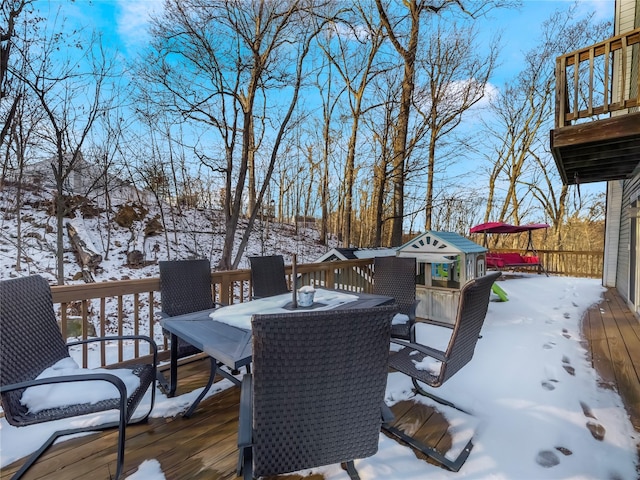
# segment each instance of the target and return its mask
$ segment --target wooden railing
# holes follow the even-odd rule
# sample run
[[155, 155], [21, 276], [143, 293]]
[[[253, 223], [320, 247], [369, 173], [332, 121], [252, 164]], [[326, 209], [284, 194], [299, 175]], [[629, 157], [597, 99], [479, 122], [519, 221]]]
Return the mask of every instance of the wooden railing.
[[[604, 256], [603, 251], [573, 251], [551, 250], [537, 250], [537, 253], [545, 270], [550, 274], [565, 276], [597, 278], [602, 277]], [[498, 252], [513, 252], [515, 249], [491, 249], [491, 251]], [[526, 252], [523, 250], [517, 253], [525, 254]]]
[[[90, 327], [97, 325], [96, 335], [101, 336], [119, 334], [146, 334], [157, 340], [162, 337], [158, 313], [160, 309], [160, 280], [156, 277], [143, 279], [113, 281], [52, 287], [53, 302], [59, 305], [58, 315], [64, 337], [86, 338], [93, 334]], [[354, 260], [298, 265], [297, 272], [300, 276], [297, 286], [312, 284], [317, 286], [359, 292], [372, 292], [373, 259]], [[537, 250], [545, 269], [551, 274], [590, 277], [602, 276], [603, 252], [581, 252]], [[250, 270], [212, 272], [212, 289], [215, 299], [225, 304], [242, 302], [250, 299]], [[100, 365], [106, 365], [128, 361], [120, 344], [116, 353], [108, 355], [103, 344], [99, 353]], [[167, 340], [163, 339], [159, 345], [161, 359], [166, 359], [168, 355]], [[89, 365], [89, 353], [85, 344], [82, 354], [82, 363], [84, 367], [98, 365]], [[133, 358], [144, 357], [148, 352], [139, 350], [139, 345], [134, 345]], [[70, 333], [71, 320], [80, 324], [79, 333]], [[291, 266], [286, 266], [288, 281], [291, 287]], [[492, 249], [492, 251], [514, 251], [503, 249]]]
[[[632, 56], [638, 57], [638, 48], [640, 48], [640, 28], [639, 28], [591, 46], [558, 57], [556, 61], [556, 113], [555, 124], [556, 128], [570, 125], [580, 119], [591, 118], [596, 115], [606, 114], [639, 106], [640, 76], [637, 66], [632, 69], [631, 62]], [[616, 55], [618, 76], [616, 85], [613, 80], [613, 59]]]
[[[114, 281], [52, 287], [53, 302], [60, 305], [58, 315], [62, 332], [65, 337], [78, 336], [83, 339], [89, 337], [92, 325], [99, 325], [97, 335], [101, 336], [119, 334], [146, 334], [157, 340], [161, 330], [158, 313], [160, 309], [160, 284], [159, 277], [143, 279]], [[297, 272], [300, 276], [297, 286], [312, 284], [334, 289], [362, 292], [370, 292], [372, 283], [372, 259], [343, 261], [298, 265]], [[214, 299], [226, 305], [245, 301], [251, 296], [250, 269], [229, 271], [212, 272], [212, 288]], [[100, 351], [100, 365], [120, 363], [131, 359], [125, 357], [123, 348], [120, 344], [114, 358], [112, 354], [108, 360], [106, 348], [103, 344]], [[88, 366], [88, 351], [85, 345], [82, 355], [83, 366]], [[164, 345], [158, 345], [162, 351], [161, 358], [165, 358], [167, 354], [167, 342], [164, 338]], [[72, 321], [79, 324], [79, 333], [70, 334]], [[144, 355], [148, 352], [139, 352], [139, 345], [134, 345], [134, 358]], [[287, 265], [286, 270], [290, 287], [291, 285], [291, 267]]]

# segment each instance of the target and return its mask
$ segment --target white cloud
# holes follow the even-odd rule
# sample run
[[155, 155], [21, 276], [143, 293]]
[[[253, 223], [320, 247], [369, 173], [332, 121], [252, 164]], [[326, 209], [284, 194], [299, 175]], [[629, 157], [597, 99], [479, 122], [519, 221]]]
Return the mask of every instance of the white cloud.
[[595, 19], [601, 21], [610, 20], [608, 21], [613, 21], [615, 10], [615, 4], [614, 0], [578, 0], [579, 11], [585, 14], [591, 13], [595, 13]]
[[163, 2], [160, 0], [118, 0], [117, 29], [118, 34], [121, 38], [123, 43], [128, 47], [139, 45], [147, 40], [149, 23], [152, 15], [161, 12], [163, 8]]

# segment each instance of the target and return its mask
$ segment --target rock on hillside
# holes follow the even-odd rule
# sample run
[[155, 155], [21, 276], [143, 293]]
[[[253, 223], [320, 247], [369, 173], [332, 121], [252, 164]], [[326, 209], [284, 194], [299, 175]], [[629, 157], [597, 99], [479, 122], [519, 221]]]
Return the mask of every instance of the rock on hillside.
[[[107, 207], [80, 196], [69, 197], [68, 207], [72, 211], [68, 219], [82, 234], [95, 252], [103, 257], [93, 275], [96, 281], [150, 277], [158, 275], [157, 261], [165, 259], [209, 258], [213, 266], [217, 265], [222, 251], [224, 235], [224, 224], [221, 212], [215, 210], [187, 209], [180, 211], [165, 204], [161, 209], [156, 205], [148, 205], [129, 201]], [[19, 222], [16, 208], [17, 188], [7, 182], [0, 188], [0, 278], [39, 273], [53, 282], [56, 277], [56, 221], [51, 192], [32, 187], [23, 189]], [[297, 254], [298, 263], [313, 262], [329, 248], [319, 244], [317, 231], [312, 228], [300, 229], [297, 235], [294, 226], [257, 221], [239, 268], [248, 268], [247, 255], [283, 254], [287, 263], [293, 253]], [[81, 269], [77, 262], [66, 231], [64, 237], [65, 276], [68, 283], [83, 282]], [[238, 243], [243, 232], [239, 231], [236, 238]], [[20, 273], [16, 271], [18, 263], [18, 249]]]

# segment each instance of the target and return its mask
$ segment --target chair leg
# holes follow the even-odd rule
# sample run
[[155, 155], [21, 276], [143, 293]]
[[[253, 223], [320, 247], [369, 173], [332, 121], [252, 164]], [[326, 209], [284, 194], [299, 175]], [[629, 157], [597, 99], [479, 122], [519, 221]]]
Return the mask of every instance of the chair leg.
[[126, 422], [127, 424], [126, 416], [126, 412], [122, 411], [120, 420], [119, 429], [118, 441], [117, 464], [115, 479], [119, 479], [121, 475], [123, 469], [125, 450]]
[[24, 474], [45, 452], [58, 438], [85, 432], [95, 432], [104, 430], [117, 426], [119, 427], [117, 453], [117, 462], [115, 480], [119, 479], [123, 469], [124, 461], [126, 421], [122, 414], [119, 422], [115, 422], [101, 425], [97, 428], [93, 427], [82, 427], [69, 429], [62, 431], [55, 432], [42, 444], [38, 450], [34, 452], [16, 473], [12, 476], [11, 480], [19, 480]]
[[455, 472], [459, 471], [462, 466], [468, 457], [473, 446], [471, 439], [456, 459], [452, 461], [433, 448], [426, 445], [397, 428], [387, 424], [383, 424], [382, 429], [386, 432], [427, 456], [448, 469]]
[[56, 432], [50, 436], [45, 443], [43, 443], [39, 449], [33, 453], [16, 473], [12, 476], [11, 480], [18, 480], [54, 442], [58, 437], [63, 436], [58, 432]]
[[210, 389], [214, 381], [216, 373], [218, 370], [218, 365], [216, 359], [210, 356], [210, 375], [207, 384], [203, 390], [192, 404], [188, 410], [182, 416], [189, 419], [201, 401]]
[[358, 473], [355, 467], [354, 461], [353, 460], [341, 464], [341, 466], [348, 474], [351, 480], [360, 480], [359, 474]]
[[471, 413], [459, 407], [451, 402], [424, 390], [419, 384], [419, 382], [415, 378], [411, 378], [416, 392], [421, 395], [432, 399], [440, 404], [448, 406], [464, 413], [471, 415]]
[[237, 469], [237, 475], [238, 477], [242, 475], [243, 480], [253, 480], [252, 451], [252, 446], [240, 448], [240, 452]]
[[167, 397], [171, 397], [170, 388], [169, 382], [162, 372], [163, 371], [157, 370], [156, 373], [156, 380], [160, 389]]

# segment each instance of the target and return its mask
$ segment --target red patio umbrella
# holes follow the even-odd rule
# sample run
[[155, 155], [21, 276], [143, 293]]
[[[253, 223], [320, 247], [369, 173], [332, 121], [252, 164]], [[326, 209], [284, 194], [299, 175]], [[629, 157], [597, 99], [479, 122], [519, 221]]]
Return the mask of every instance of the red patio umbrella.
[[470, 229], [470, 233], [500, 233], [504, 234], [513, 233], [518, 233], [537, 229], [548, 228], [548, 224], [544, 223], [520, 225], [513, 225], [502, 222], [489, 222], [474, 226]]
[[533, 244], [531, 231], [538, 229], [549, 228], [549, 225], [545, 223], [532, 223], [524, 225], [513, 225], [502, 222], [488, 222], [474, 226], [470, 229], [470, 233], [484, 233], [484, 246], [487, 247], [487, 239], [486, 235], [489, 233], [506, 234], [525, 232], [528, 232], [528, 238], [527, 251], [531, 251], [537, 254]]

